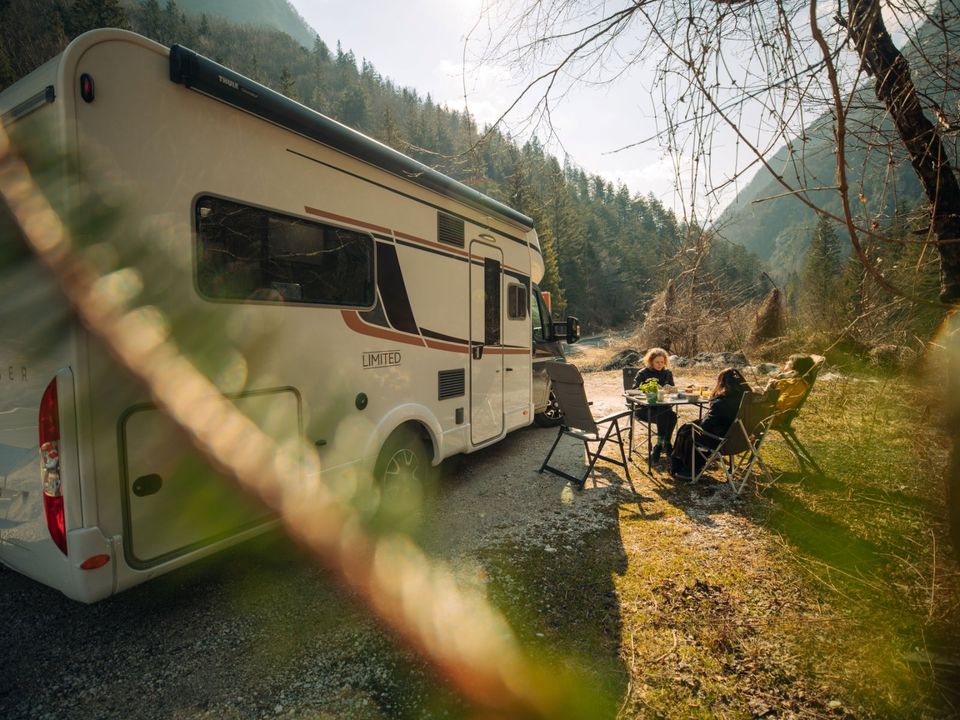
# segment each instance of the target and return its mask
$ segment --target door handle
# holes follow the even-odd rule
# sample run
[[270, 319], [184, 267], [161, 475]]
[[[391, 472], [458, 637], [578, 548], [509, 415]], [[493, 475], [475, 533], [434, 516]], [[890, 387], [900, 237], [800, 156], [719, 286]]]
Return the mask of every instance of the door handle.
[[483, 344], [474, 344], [471, 350], [473, 359], [478, 360], [482, 359], [484, 346]]
[[505, 368], [506, 372], [511, 372], [515, 370], [511, 367], [507, 367], [509, 368]]

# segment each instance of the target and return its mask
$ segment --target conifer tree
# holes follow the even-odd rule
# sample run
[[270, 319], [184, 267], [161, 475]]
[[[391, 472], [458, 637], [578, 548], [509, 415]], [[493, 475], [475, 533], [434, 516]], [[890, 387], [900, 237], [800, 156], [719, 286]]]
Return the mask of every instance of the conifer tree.
[[541, 289], [551, 292], [551, 303], [554, 315], [559, 318], [565, 311], [567, 304], [556, 255], [554, 238], [552, 230], [547, 225], [539, 235], [539, 240], [545, 268], [544, 274], [540, 284]]
[[824, 329], [834, 325], [841, 311], [839, 307], [839, 285], [841, 273], [840, 246], [836, 233], [830, 220], [825, 217], [820, 217], [806, 255], [806, 259], [801, 278], [801, 307], [807, 320], [812, 327]]
[[144, 0], [140, 7], [138, 21], [139, 26], [138, 31], [151, 38], [161, 41], [162, 27], [162, 11], [158, 0]]
[[298, 99], [296, 89], [296, 85], [288, 67], [284, 65], [281, 70], [279, 82], [279, 92], [289, 98], [296, 100]]
[[168, 45], [172, 44], [179, 39], [181, 32], [181, 15], [177, 6], [175, 0], [168, 0], [161, 15], [160, 23], [162, 43]]
[[129, 28], [127, 17], [118, 0], [74, 0], [68, 15], [69, 23], [68, 30], [70, 35], [75, 36], [96, 28], [110, 27], [121, 28]]
[[367, 119], [367, 100], [362, 88], [358, 85], [351, 85], [342, 95], [340, 100], [338, 113], [340, 121], [349, 126], [359, 129], [366, 129]]

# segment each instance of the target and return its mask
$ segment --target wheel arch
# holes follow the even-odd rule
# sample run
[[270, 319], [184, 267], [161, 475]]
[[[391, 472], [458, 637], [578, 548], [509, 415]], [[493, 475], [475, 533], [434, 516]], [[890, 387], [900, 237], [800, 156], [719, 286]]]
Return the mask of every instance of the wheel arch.
[[423, 440], [432, 465], [436, 465], [444, 458], [442, 443], [443, 433], [439, 422], [425, 407], [413, 405], [406, 405], [394, 409], [391, 413], [383, 418], [370, 438], [365, 453], [372, 467], [376, 462], [382, 449], [390, 439], [400, 432], [411, 432]]

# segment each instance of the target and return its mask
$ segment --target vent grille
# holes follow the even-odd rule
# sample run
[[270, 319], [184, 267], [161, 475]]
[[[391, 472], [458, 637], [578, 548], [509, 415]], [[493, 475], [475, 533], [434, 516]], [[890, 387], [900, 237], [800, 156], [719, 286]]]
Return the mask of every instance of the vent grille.
[[438, 376], [438, 392], [439, 400], [463, 396], [465, 393], [465, 369], [457, 369], [455, 370], [449, 370], [439, 371]]
[[442, 213], [438, 213], [438, 241], [448, 244], [463, 248], [465, 247], [465, 240], [464, 221], [458, 218]]

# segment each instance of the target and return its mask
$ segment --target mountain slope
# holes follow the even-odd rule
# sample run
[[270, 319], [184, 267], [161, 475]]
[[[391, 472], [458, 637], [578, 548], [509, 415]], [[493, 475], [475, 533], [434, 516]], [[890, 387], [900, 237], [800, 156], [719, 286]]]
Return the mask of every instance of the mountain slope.
[[236, 24], [259, 25], [269, 26], [287, 33], [300, 44], [308, 48], [312, 47], [316, 32], [287, 0], [232, 0], [228, 3], [218, 0], [178, 0], [177, 5], [186, 12], [196, 14], [205, 14], [226, 19]]
[[[774, 275], [782, 279], [801, 268], [817, 219], [816, 213], [777, 181], [777, 174], [792, 188], [831, 188], [836, 185], [836, 153], [830, 116], [822, 116], [805, 128], [804, 136], [782, 148], [768, 161], [773, 172], [762, 168], [724, 212], [714, 226], [721, 235], [747, 248], [765, 261]], [[860, 133], [847, 132], [847, 175], [855, 219], [864, 227], [888, 225], [897, 209], [911, 210], [925, 202], [925, 196], [894, 129], [877, 102], [871, 81], [859, 94], [848, 118], [848, 127], [862, 129]], [[955, 108], [960, 97], [956, 68], [944, 61], [936, 70], [917, 60], [921, 48], [929, 57], [943, 57], [946, 38], [955, 46], [960, 26], [960, 12], [952, 1], [946, 30], [929, 23], [921, 29], [918, 37], [904, 53], [911, 63], [917, 88], [928, 98], [934, 98], [942, 107]], [[829, 212], [842, 216], [841, 198], [836, 190], [812, 190], [805, 195], [811, 202]], [[960, 159], [956, 137], [944, 139], [948, 155], [956, 167]]]

